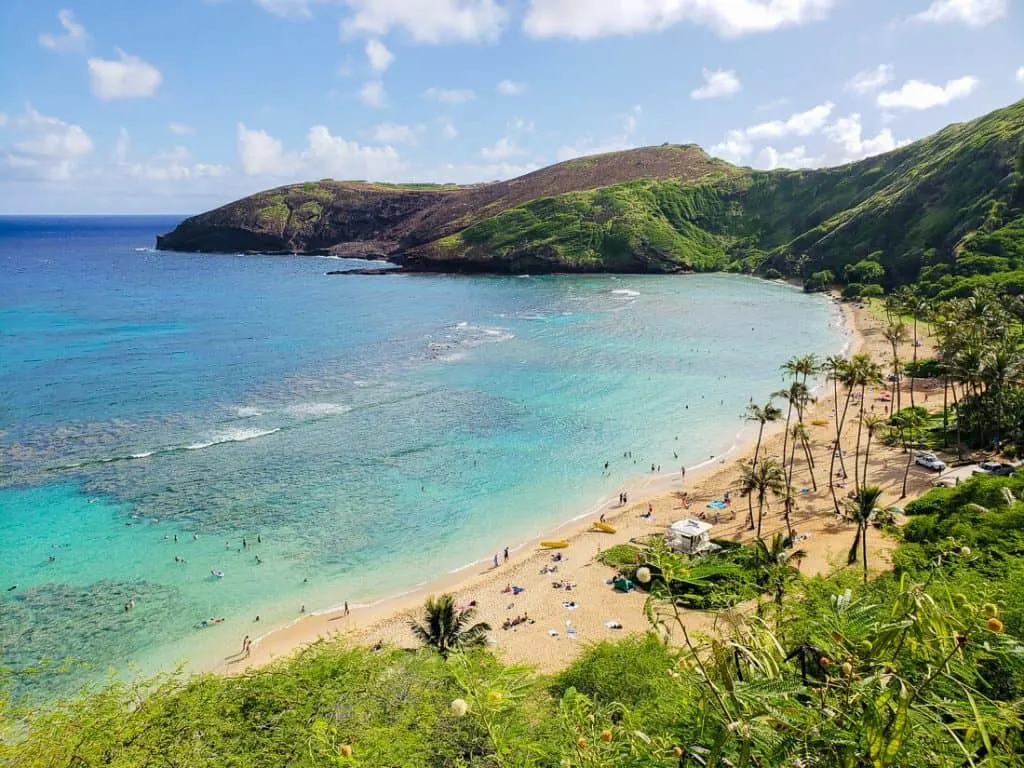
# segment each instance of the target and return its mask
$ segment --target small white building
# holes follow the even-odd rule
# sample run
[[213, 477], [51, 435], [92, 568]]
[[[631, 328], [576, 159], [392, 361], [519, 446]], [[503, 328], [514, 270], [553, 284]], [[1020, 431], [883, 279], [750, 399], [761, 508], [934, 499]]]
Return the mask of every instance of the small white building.
[[713, 527], [710, 523], [692, 519], [685, 519], [671, 523], [666, 538], [668, 546], [674, 550], [683, 554], [692, 555], [701, 554], [718, 550], [719, 546], [711, 542], [709, 533]]

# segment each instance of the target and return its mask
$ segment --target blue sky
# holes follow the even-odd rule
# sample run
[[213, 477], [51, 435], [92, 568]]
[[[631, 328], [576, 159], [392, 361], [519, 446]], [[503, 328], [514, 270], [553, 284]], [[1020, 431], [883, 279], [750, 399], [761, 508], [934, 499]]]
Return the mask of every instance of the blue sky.
[[877, 153], [1024, 98], [1024, 9], [1022, 0], [182, 0], [171, 3], [116, 0], [1, 0], [0, 10], [0, 213], [197, 212], [270, 186], [310, 178], [472, 182], [511, 177], [571, 156], [651, 144], [695, 142], [731, 162], [763, 168], [831, 165]]

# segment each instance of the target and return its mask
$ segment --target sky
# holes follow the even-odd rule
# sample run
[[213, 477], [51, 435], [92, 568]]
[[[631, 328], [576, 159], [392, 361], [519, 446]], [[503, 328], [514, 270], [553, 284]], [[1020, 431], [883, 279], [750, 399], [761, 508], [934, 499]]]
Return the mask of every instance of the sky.
[[579, 155], [664, 143], [696, 143], [729, 162], [766, 169], [830, 166], [880, 153], [1024, 98], [1024, 0], [174, 0], [0, 0], [0, 213], [196, 213], [257, 191], [298, 180], [323, 178], [466, 183], [508, 178]]

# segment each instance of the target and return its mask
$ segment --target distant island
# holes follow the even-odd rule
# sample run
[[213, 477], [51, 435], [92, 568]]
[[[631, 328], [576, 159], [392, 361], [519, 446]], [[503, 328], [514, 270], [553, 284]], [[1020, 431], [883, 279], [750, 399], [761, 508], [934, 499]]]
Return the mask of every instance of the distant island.
[[738, 167], [709, 156], [696, 145], [662, 145], [586, 157], [560, 163], [511, 180], [475, 185], [390, 184], [326, 180], [276, 187], [188, 219], [156, 242], [159, 249], [185, 251], [322, 254], [387, 260], [407, 271], [516, 274], [566, 272], [670, 273], [690, 271], [731, 271], [802, 279], [810, 291], [843, 282], [849, 295], [873, 295], [916, 280], [946, 298], [965, 294], [982, 283], [1020, 281], [1024, 252], [1024, 100], [973, 121], [951, 125], [936, 134], [885, 154], [830, 169], [761, 171]]

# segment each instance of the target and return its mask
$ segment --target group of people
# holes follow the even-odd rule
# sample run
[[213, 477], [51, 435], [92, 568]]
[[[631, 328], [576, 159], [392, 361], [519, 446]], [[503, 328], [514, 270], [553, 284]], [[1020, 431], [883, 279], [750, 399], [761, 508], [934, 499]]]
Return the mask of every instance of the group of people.
[[510, 630], [522, 624], [534, 624], [535, 620], [529, 619], [526, 611], [524, 613], [513, 618], [506, 618], [502, 625], [502, 630]]

